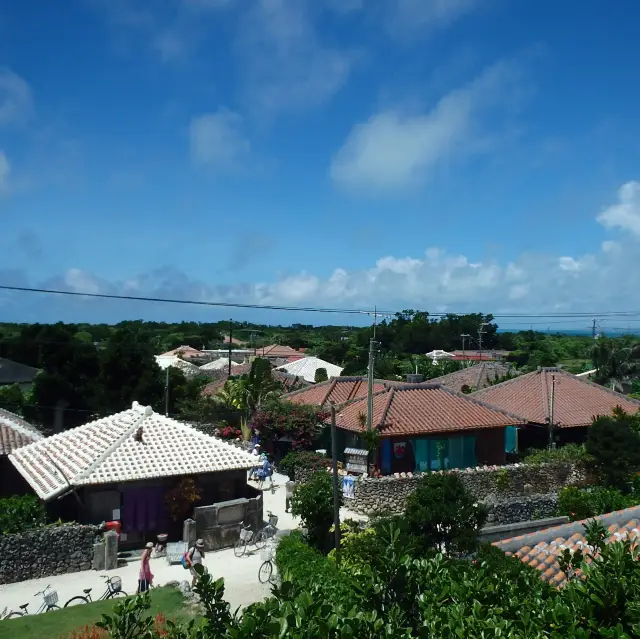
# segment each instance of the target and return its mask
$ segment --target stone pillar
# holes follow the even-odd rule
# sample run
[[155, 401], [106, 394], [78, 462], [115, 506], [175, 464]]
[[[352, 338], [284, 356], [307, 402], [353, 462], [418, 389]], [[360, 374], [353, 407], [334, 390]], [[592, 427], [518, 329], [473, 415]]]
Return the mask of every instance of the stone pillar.
[[197, 538], [196, 528], [196, 524], [195, 520], [191, 519], [186, 519], [183, 525], [183, 542], [187, 542], [187, 547], [190, 548], [194, 545]]
[[105, 561], [105, 570], [112, 570], [117, 568], [118, 540], [117, 532], [111, 530], [104, 533]]
[[92, 568], [97, 571], [105, 570], [105, 543], [102, 541], [93, 544], [93, 553]]

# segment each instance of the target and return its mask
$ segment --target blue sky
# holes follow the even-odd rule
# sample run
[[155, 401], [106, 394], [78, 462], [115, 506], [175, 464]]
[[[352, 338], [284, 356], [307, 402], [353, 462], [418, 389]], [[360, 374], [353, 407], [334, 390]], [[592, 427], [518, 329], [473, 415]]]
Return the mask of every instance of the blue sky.
[[[640, 88], [634, 80], [640, 61], [635, 28], [640, 16], [637, 4], [494, 0], [74, 0], [52, 5], [48, 0], [0, 3], [0, 282], [71, 290], [269, 304], [447, 311], [480, 310], [493, 313], [640, 310], [638, 264], [640, 228]], [[224, 312], [0, 293], [0, 319], [27, 321], [208, 318], [228, 317]], [[297, 314], [233, 313], [239, 318], [286, 323], [302, 319]], [[326, 317], [306, 320], [339, 323], [350, 319]]]

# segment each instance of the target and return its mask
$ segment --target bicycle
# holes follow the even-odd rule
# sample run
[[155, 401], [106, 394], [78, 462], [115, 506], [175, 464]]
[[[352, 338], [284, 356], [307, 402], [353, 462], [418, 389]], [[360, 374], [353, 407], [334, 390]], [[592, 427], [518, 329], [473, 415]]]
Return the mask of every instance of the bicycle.
[[275, 583], [277, 579], [277, 567], [274, 561], [274, 548], [272, 543], [269, 543], [261, 552], [261, 558], [264, 560], [259, 569], [258, 577], [260, 583], [266, 583], [268, 582]]
[[235, 556], [240, 557], [246, 553], [246, 547], [251, 544], [254, 544], [258, 550], [262, 550], [265, 546], [268, 540], [276, 536], [277, 530], [278, 516], [268, 510], [268, 522], [263, 529], [255, 533], [251, 530], [249, 526], [244, 527], [244, 522], [241, 523], [242, 528], [238, 539], [234, 547], [234, 552]]
[[[106, 589], [102, 596], [96, 601], [102, 601], [117, 597], [128, 597], [127, 593], [121, 589], [121, 578], [117, 576], [111, 577], [104, 575], [100, 575], [105, 581]], [[65, 608], [86, 603], [92, 603], [93, 601], [91, 596], [92, 588], [84, 589], [83, 590], [84, 595], [74, 596], [65, 603]]]
[[[43, 591], [36, 592], [34, 596], [42, 595], [43, 601], [36, 614], [61, 609], [58, 605], [58, 595], [56, 590], [48, 590], [52, 587], [48, 584]], [[29, 605], [28, 603], [20, 606], [19, 605], [20, 611], [11, 611], [7, 614], [7, 608], [4, 609], [0, 619], [8, 619], [26, 616], [30, 614], [27, 609]]]

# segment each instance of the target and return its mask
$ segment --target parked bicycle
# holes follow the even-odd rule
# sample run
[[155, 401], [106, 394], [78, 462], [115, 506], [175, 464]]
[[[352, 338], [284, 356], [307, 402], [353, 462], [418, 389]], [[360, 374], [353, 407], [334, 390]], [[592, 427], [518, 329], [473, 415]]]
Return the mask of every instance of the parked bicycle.
[[265, 546], [268, 540], [276, 536], [277, 530], [278, 516], [268, 510], [268, 522], [262, 530], [255, 532], [250, 529], [250, 526], [244, 526], [244, 522], [241, 522], [241, 529], [239, 537], [234, 547], [234, 554], [238, 557], [243, 556], [246, 552], [247, 546], [253, 544], [257, 550], [262, 550]]
[[275, 547], [273, 542], [270, 542], [261, 552], [261, 557], [263, 561], [259, 569], [258, 575], [260, 583], [265, 583], [269, 582], [274, 583], [277, 581], [277, 568], [275, 562]]
[[[128, 597], [127, 593], [122, 590], [122, 585], [121, 578], [117, 576], [110, 577], [110, 576], [103, 575], [101, 576], [105, 581], [106, 589], [102, 596], [96, 601], [102, 601], [117, 597]], [[92, 588], [84, 589], [83, 590], [84, 595], [75, 596], [68, 600], [65, 605], [65, 608], [92, 602], [93, 601], [91, 596]]]
[[[43, 599], [41, 606], [35, 614], [39, 614], [43, 612], [47, 612], [60, 609], [58, 605], [58, 596], [57, 591], [51, 589], [51, 585], [47, 585], [43, 591], [36, 592], [34, 596], [42, 595]], [[0, 619], [8, 619], [26, 616], [29, 615], [28, 609], [29, 603], [19, 606], [20, 611], [11, 611], [7, 612], [7, 608], [4, 609]]]

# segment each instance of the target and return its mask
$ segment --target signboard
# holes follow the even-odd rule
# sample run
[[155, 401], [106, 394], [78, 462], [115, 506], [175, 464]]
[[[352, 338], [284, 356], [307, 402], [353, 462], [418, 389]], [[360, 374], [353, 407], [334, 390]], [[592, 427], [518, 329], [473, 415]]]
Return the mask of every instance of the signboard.
[[395, 442], [393, 445], [394, 454], [397, 459], [401, 459], [405, 457], [407, 442]]
[[342, 480], [343, 497], [347, 499], [355, 499], [355, 477], [351, 476], [344, 476]]

